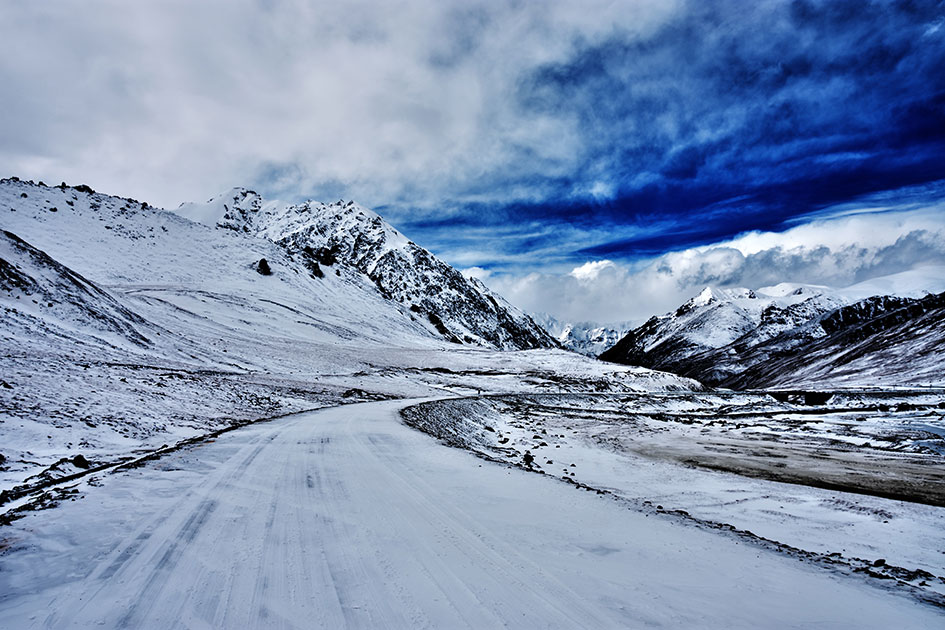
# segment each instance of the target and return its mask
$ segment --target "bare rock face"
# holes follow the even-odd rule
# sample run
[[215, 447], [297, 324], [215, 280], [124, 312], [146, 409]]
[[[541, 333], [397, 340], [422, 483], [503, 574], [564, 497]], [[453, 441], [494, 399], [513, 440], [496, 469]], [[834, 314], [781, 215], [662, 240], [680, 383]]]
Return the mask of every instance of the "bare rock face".
[[261, 275], [267, 276], [272, 275], [272, 271], [266, 259], [262, 258], [257, 262], [256, 267], [256, 271]]

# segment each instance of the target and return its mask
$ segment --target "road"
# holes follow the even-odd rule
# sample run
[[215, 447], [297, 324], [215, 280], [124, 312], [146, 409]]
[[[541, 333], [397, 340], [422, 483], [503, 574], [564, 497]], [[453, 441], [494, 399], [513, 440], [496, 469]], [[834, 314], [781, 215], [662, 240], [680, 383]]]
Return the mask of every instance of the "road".
[[0, 628], [114, 627], [145, 628], [418, 628], [799, 627], [943, 627], [945, 614], [851, 577], [836, 575], [730, 537], [638, 513], [609, 498], [581, 491], [553, 479], [485, 462], [401, 425], [396, 411], [406, 403], [395, 401], [332, 408], [247, 427], [131, 471], [111, 475], [76, 501], [33, 514], [0, 531]]

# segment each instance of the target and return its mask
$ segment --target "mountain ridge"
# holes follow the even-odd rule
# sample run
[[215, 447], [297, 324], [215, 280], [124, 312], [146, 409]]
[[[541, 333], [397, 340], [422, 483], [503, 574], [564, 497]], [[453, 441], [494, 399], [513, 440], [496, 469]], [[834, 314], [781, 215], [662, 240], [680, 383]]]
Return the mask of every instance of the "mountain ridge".
[[[936, 320], [942, 296], [930, 293], [921, 298], [892, 295], [853, 299], [859, 290], [835, 291], [822, 287], [780, 285], [767, 291], [706, 289], [669, 314], [654, 316], [598, 357], [602, 360], [663, 370], [699, 380], [708, 385], [741, 389], [794, 386], [863, 386], [934, 381], [936, 366], [945, 365], [945, 335], [937, 339], [935, 326], [927, 330], [913, 325], [920, 319]], [[892, 344], [894, 339], [905, 347], [921, 348], [927, 364], [906, 361]], [[874, 363], [887, 366], [885, 371], [869, 365], [871, 356]]]
[[531, 317], [564, 347], [589, 357], [596, 357], [608, 349], [635, 327], [628, 322], [605, 324], [589, 321], [575, 321], [564, 322], [547, 313], [532, 313]]
[[303, 261], [315, 275], [323, 273], [322, 267], [336, 259], [345, 260], [373, 282], [384, 297], [428, 319], [440, 334], [449, 341], [503, 349], [555, 348], [560, 345], [525, 313], [475, 279], [470, 279], [403, 235], [376, 213], [352, 201], [326, 203], [311, 201], [293, 204], [265, 200], [254, 191], [236, 188], [203, 204], [183, 204], [176, 212], [182, 216], [208, 225], [268, 239]]

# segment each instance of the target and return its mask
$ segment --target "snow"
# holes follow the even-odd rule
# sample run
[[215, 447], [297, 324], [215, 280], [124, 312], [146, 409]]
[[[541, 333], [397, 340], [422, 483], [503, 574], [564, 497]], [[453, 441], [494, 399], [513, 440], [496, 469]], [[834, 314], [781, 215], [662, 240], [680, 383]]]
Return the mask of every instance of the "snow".
[[794, 295], [804, 295], [809, 296], [813, 294], [824, 293], [828, 293], [832, 291], [829, 287], [822, 285], [816, 285], [788, 282], [783, 282], [776, 285], [759, 288], [756, 293], [772, 297], [785, 298]]
[[[640, 510], [655, 509], [683, 521], [710, 524], [715, 528], [745, 530], [774, 542], [773, 549], [821, 555], [832, 566], [871, 567], [877, 559], [912, 572], [925, 571], [930, 575], [914, 577], [911, 583], [945, 599], [945, 495], [919, 497], [923, 488], [933, 491], [945, 481], [942, 463], [944, 418], [924, 408], [900, 413], [876, 412], [876, 399], [867, 394], [838, 399], [830, 406], [849, 407], [848, 413], [807, 413], [756, 394], [649, 394], [645, 396], [527, 395], [444, 401], [411, 409], [411, 423], [451, 444], [520, 467], [526, 450], [535, 457], [535, 471], [606, 491]], [[809, 486], [823, 481], [875, 493], [896, 488], [897, 478], [916, 491], [911, 502]], [[908, 401], [933, 406], [942, 399], [941, 393], [913, 395]], [[881, 398], [892, 405], [895, 396]]]
[[234, 188], [226, 193], [210, 199], [204, 203], [182, 203], [175, 212], [180, 215], [190, 220], [212, 228], [222, 221], [229, 209], [226, 203], [245, 191], [241, 188]]
[[660, 334], [648, 342], [646, 349], [649, 351], [670, 339], [673, 334], [681, 334], [689, 342], [700, 348], [717, 348], [728, 344], [753, 328], [761, 321], [761, 315], [765, 308], [776, 301], [774, 298], [762, 299], [748, 289], [715, 289], [707, 286], [701, 293], [690, 300], [674, 313], [666, 316], [671, 324], [667, 325]]
[[920, 298], [930, 293], [935, 294], [945, 292], [945, 266], [935, 265], [928, 265], [895, 274], [875, 278], [843, 288], [837, 292], [852, 302], [878, 295], [893, 295], [903, 297]]
[[623, 322], [603, 324], [589, 321], [579, 322], [563, 322], [546, 313], [535, 313], [530, 316], [566, 348], [587, 356], [596, 357], [614, 345], [621, 338], [634, 328], [636, 324], [629, 322]]
[[539, 476], [494, 465], [442, 446], [397, 421], [398, 402], [365, 404], [294, 416], [280, 422], [256, 425], [175, 454], [154, 465], [103, 477], [84, 499], [18, 521], [0, 573], [0, 623], [5, 627], [305, 627], [671, 627], [941, 627], [942, 612], [785, 556], [745, 544], [736, 537], [687, 526]]
[[944, 312], [938, 296], [928, 292], [945, 286], [944, 267], [927, 267], [872, 280], [840, 290], [825, 287], [787, 282], [753, 291], [748, 289], [717, 289], [709, 287], [671, 313], [652, 318], [627, 334], [600, 356], [605, 360], [646, 366], [696, 378], [710, 385], [740, 389], [763, 387], [852, 387], [942, 384], [941, 371], [945, 358], [941, 351], [941, 322]]
[[718, 299], [711, 287], [707, 286], [696, 296], [691, 300], [692, 304], [699, 306], [704, 306], [710, 303], [714, 299], [712, 298]]
[[[499, 351], [535, 323], [476, 282], [446, 288], [442, 304], [482, 303], [448, 323], [479, 337], [477, 343], [454, 344], [376, 280], [410, 278], [404, 296], [454, 276], [432, 256], [353, 202], [286, 206], [238, 188], [190, 213], [198, 222], [130, 200], [77, 189], [6, 180], [0, 183], [0, 227], [17, 236], [0, 238], [0, 455], [0, 628], [104, 627], [637, 627], [642, 625], [708, 627], [940, 627], [943, 615], [907, 585], [857, 574], [778, 549], [745, 535], [673, 516], [641, 503], [644, 496], [810, 550], [819, 531], [824, 547], [940, 572], [941, 509], [855, 495], [859, 508], [825, 507], [826, 491], [696, 469], [671, 457], [638, 458], [596, 439], [607, 419], [589, 422], [556, 443], [577, 465], [567, 477], [620, 490], [603, 495], [450, 448], [402, 423], [397, 411], [419, 400], [472, 397], [482, 414], [464, 416], [484, 441], [496, 437], [481, 425], [488, 420], [521, 447], [532, 437], [489, 408], [483, 395], [569, 395], [592, 392], [654, 400], [675, 396], [670, 412], [696, 408], [682, 397], [705, 389], [696, 381], [649, 369], [604, 363], [556, 348]], [[359, 262], [338, 261], [317, 278], [290, 246], [317, 239], [319, 229], [363, 236]], [[619, 431], [609, 437], [689, 450], [711, 421], [703, 418], [684, 433], [653, 424], [641, 436]], [[918, 415], [902, 457], [936, 451], [941, 416]], [[510, 335], [489, 342], [482, 308], [518, 321]], [[817, 439], [861, 446], [864, 435], [820, 424]], [[763, 423], [751, 438], [795, 439], [791, 424]], [[739, 294], [726, 297], [755, 304], [767, 298]], [[894, 528], [873, 521], [888, 511]], [[89, 460], [93, 473], [76, 464], [78, 454]], [[256, 273], [262, 257], [274, 274]], [[721, 416], [729, 401], [708, 410]]]
[[341, 200], [331, 204], [309, 201], [299, 204], [289, 204], [274, 200], [265, 200], [256, 193], [242, 188], [235, 188], [204, 203], [184, 203], [175, 212], [181, 216], [210, 227], [224, 227], [258, 234], [275, 241], [310, 230], [314, 224], [321, 235], [335, 234], [374, 233], [372, 238], [382, 245], [375, 255], [372, 266], [389, 251], [406, 248], [410, 241], [373, 211], [354, 202]]
[[555, 342], [524, 313], [474, 279], [468, 278], [408, 239], [378, 215], [354, 202], [341, 200], [328, 204], [312, 201], [296, 204], [267, 201], [251, 190], [235, 189], [204, 204], [184, 204], [177, 210], [178, 214], [227, 230], [275, 242], [306, 264], [313, 274], [321, 275], [326, 254], [341, 259], [375, 285], [385, 297], [428, 319], [431, 327], [448, 340], [507, 350], [557, 346]]
[[[905, 297], [921, 297], [927, 294], [945, 292], [945, 266], [927, 266], [904, 272], [876, 278], [841, 289], [815, 285], [787, 282], [754, 290], [746, 288], [720, 288], [707, 286], [673, 313], [665, 314], [659, 318], [659, 327], [647, 336], [644, 350], [650, 353], [665, 343], [678, 344], [681, 340], [690, 347], [678, 349], [674, 356], [678, 360], [711, 349], [720, 348], [732, 343], [762, 324], [762, 316], [765, 310], [773, 306], [783, 310], [804, 303], [808, 305], [806, 311], [812, 315], [850, 304], [874, 295], [887, 295]], [[766, 330], [764, 334], [769, 335], [773, 330]]]

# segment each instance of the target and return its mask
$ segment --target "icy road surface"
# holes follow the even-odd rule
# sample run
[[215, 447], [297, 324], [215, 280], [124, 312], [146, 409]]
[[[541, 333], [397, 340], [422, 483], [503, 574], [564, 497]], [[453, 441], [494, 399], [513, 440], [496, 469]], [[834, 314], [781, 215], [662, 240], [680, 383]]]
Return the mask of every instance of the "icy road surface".
[[27, 516], [0, 530], [0, 627], [280, 628], [345, 627], [535, 628], [692, 627], [942, 628], [945, 622], [943, 611], [720, 534], [639, 514], [606, 497], [580, 491], [552, 479], [485, 462], [402, 425], [397, 414], [404, 400], [327, 409], [241, 429], [132, 471], [110, 475], [97, 487], [83, 489], [84, 498]]

